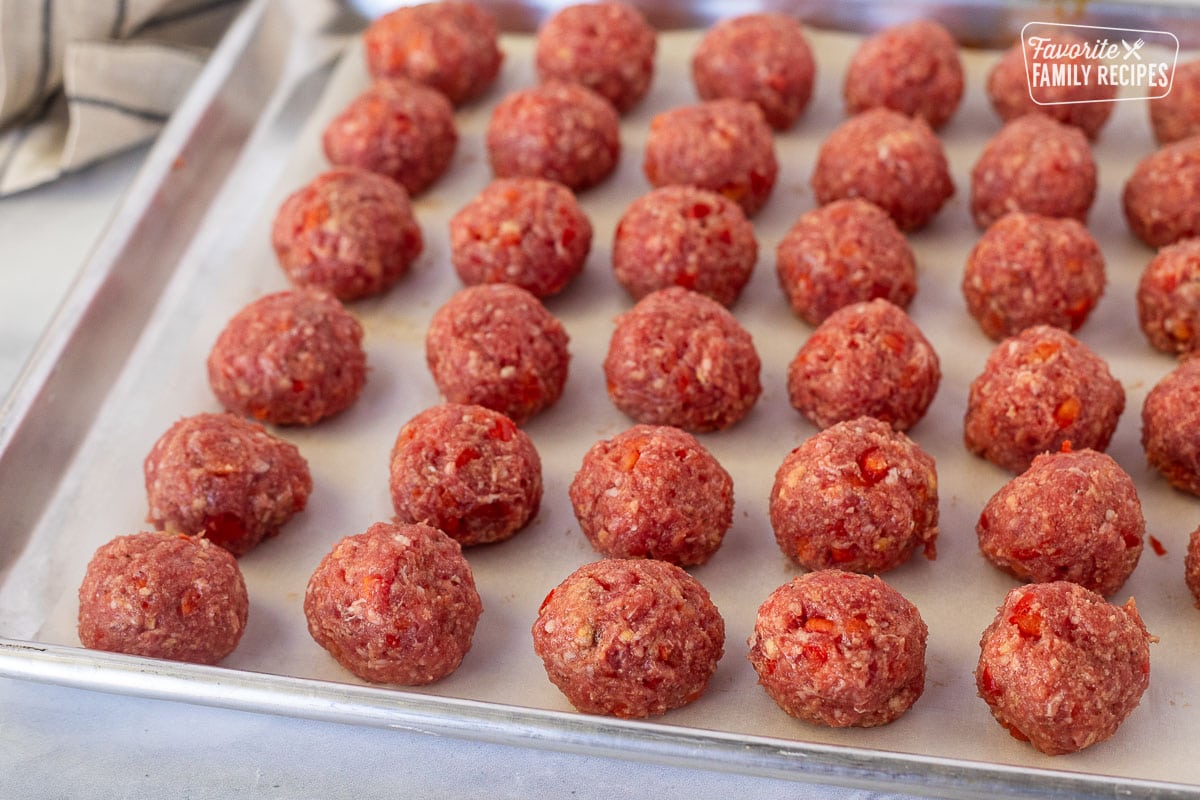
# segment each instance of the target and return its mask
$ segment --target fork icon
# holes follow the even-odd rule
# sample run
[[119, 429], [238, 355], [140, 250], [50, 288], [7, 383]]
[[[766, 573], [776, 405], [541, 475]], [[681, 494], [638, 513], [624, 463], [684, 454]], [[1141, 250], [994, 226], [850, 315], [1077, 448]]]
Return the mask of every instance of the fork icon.
[[1145, 41], [1140, 38], [1131, 45], [1128, 41], [1122, 39], [1122, 44], [1126, 50], [1122, 58], [1127, 61], [1132, 56], [1139, 60], [1143, 59], [1138, 51], [1145, 45]]

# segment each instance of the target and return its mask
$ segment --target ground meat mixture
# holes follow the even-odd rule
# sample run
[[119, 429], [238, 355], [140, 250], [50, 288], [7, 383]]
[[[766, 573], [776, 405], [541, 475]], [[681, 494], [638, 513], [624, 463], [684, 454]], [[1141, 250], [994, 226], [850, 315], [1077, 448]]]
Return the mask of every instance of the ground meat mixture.
[[326, 171], [286, 198], [273, 220], [272, 243], [278, 261], [293, 285], [311, 286], [327, 290], [345, 302], [384, 292], [405, 275], [423, 248], [423, 236], [405, 189], [386, 176], [356, 168], [343, 168]]
[[613, 0], [602, 2], [567, 5], [551, 15], [538, 30], [534, 56], [537, 75], [541, 81], [558, 80], [579, 83], [600, 94], [622, 113], [636, 105], [646, 94], [653, 78], [657, 39], [656, 31], [635, 6]]
[[608, 393], [616, 407], [639, 423], [673, 425], [696, 433], [727, 428], [746, 416], [761, 393], [760, 373], [761, 363], [750, 335], [724, 306], [705, 296], [678, 286], [653, 292], [617, 318], [604, 364]]
[[802, 214], [779, 241], [776, 252], [776, 269], [779, 282], [794, 312], [810, 324], [818, 325], [837, 309], [854, 303], [881, 298], [906, 309], [916, 293], [916, 263], [913, 251], [903, 234], [889, 215], [874, 204], [857, 197], [832, 202]]
[[1200, 235], [1200, 135], [1164, 146], [1140, 161], [1124, 185], [1122, 199], [1123, 211], [1131, 231], [1143, 242], [1153, 248], [1160, 248], [1182, 239]]
[[1200, 526], [1192, 531], [1189, 536], [1185, 558], [1184, 571], [1185, 583], [1197, 606], [1200, 607]]
[[1162, 145], [1200, 135], [1200, 59], [1176, 64], [1168, 94], [1147, 102], [1150, 123], [1156, 139]]
[[418, 195], [430, 187], [448, 168], [457, 149], [458, 135], [452, 106], [440, 92], [403, 78], [377, 79], [332, 119], [323, 132], [322, 146], [327, 159], [336, 166], [353, 166], [386, 175], [404, 187], [410, 195]]
[[936, 393], [941, 379], [940, 362], [932, 346], [906, 312], [886, 300], [876, 299], [843, 307], [829, 316], [807, 339], [788, 366], [787, 387], [791, 404], [818, 427], [823, 428], [861, 416], [875, 417], [902, 431], [910, 428], [922, 418]]
[[508, 284], [487, 284], [461, 289], [434, 313], [426, 338], [426, 359], [438, 390], [451, 402], [481, 405], [505, 413], [519, 425], [556, 402], [563, 392], [569, 365], [568, 336], [561, 322], [550, 313], [535, 296], [522, 288]]
[[892, 722], [910, 708], [925, 690], [927, 627], [915, 606], [877, 576], [870, 577], [828, 568], [802, 575], [775, 590], [758, 609], [755, 625], [749, 640], [749, 657], [767, 694], [789, 715], [811, 723], [834, 727], [872, 727]]
[[863, 112], [847, 120], [834, 129], [820, 146], [812, 178], [812, 187], [818, 203], [823, 205], [839, 199], [860, 197], [876, 204], [889, 214], [903, 231], [914, 231], [928, 224], [955, 191], [942, 145], [926, 122], [888, 109], [877, 108]]
[[202, 664], [216, 664], [233, 652], [242, 637], [248, 617], [248, 595], [240, 568], [232, 554], [205, 539], [160, 532], [144, 532], [116, 538], [98, 548], [90, 561], [79, 589], [78, 632], [80, 641], [86, 648]]
[[1049, 756], [1075, 752], [1109, 738], [1136, 707], [1149, 683], [1150, 664], [1149, 645], [1155, 639], [1147, 632], [1132, 598], [1123, 606], [1110, 605], [1101, 595], [1069, 581], [1023, 585], [1009, 592], [995, 618], [982, 634], [980, 658], [975, 673], [978, 691], [998, 722], [1014, 736]]
[[1195, 351], [1200, 345], [1200, 239], [1192, 237], [1161, 248], [1145, 268], [1138, 284], [1136, 302], [1140, 327], [1153, 347], [1168, 353], [1184, 354]]
[[1159, 471], [1173, 487], [1200, 496], [1200, 439], [1195, 434], [1200, 428], [1200, 405], [1195, 401], [1200, 394], [1200, 358], [1188, 357], [1166, 375], [1150, 390], [1143, 403], [1141, 441], [1149, 465]]
[[498, 46], [498, 25], [491, 13], [481, 4], [464, 0], [444, 0], [398, 8], [377, 18], [363, 34], [367, 67], [373, 77], [405, 77], [436, 89], [457, 106], [481, 95], [494, 83], [504, 58]]
[[486, 147], [491, 167], [497, 177], [533, 177], [556, 181], [575, 191], [585, 190], [603, 181], [616, 169], [620, 152], [619, 115], [610, 102], [582, 85], [560, 81], [550, 81], [538, 86], [511, 92], [495, 106], [486, 131]]
[[569, 497], [582, 530], [595, 549], [604, 556], [627, 558], [655, 558], [685, 566], [704, 564], [718, 549], [733, 519], [733, 479], [704, 446], [691, 434], [672, 426], [636, 425], [608, 440], [599, 441], [588, 450], [569, 488]]
[[[1052, 117], [1058, 121], [1081, 129], [1089, 139], [1095, 140], [1114, 110], [1117, 85], [1097, 82], [1083, 83], [1068, 83], [1047, 87], [1040, 86], [1036, 88], [1037, 103], [1031, 96], [1023, 43], [1019, 41], [1004, 53], [988, 73], [986, 87], [988, 99], [1001, 120], [1006, 122], [1031, 112], [1037, 112]], [[1054, 44], [1084, 43], [1081, 39], [1062, 33], [1060, 29], [1054, 36]], [[1088, 63], [1084, 55], [1076, 59], [1064, 59], [1052, 62], [1077, 68]]]
[[833, 425], [808, 439], [788, 454], [776, 473], [769, 501], [769, 513], [776, 540], [784, 554], [809, 570], [835, 568], [864, 573], [879, 573], [904, 564], [919, 546], [929, 560], [935, 558], [938, 529], [938, 493], [935, 460], [907, 436], [876, 418], [863, 417]]
[[441, 531], [426, 525], [376, 523], [363, 533], [341, 539], [320, 562], [308, 581], [303, 607], [311, 636], [342, 666], [361, 679], [372, 682], [411, 686], [428, 684], [444, 678], [458, 668], [470, 648], [475, 628], [483, 610], [470, 567], [458, 543]]
[[750, 278], [757, 260], [758, 246], [754, 228], [739, 205], [720, 194], [690, 186], [669, 186], [653, 190], [632, 202], [619, 220], [615, 231], [612, 255], [614, 276], [635, 301], [658, 289], [680, 286], [708, 296], [725, 306], [732, 305]]
[[442, 530], [464, 546], [501, 541], [514, 535], [532, 520], [539, 508], [543, 492], [541, 460], [532, 440], [502, 413], [480, 406], [449, 403], [428, 408], [414, 416], [399, 431], [390, 456], [390, 490], [396, 515], [399, 522], [424, 523]]
[[496, 179], [452, 217], [449, 224], [451, 259], [457, 273], [464, 284], [513, 283], [540, 298], [557, 294], [582, 270], [592, 245], [593, 227], [571, 190], [559, 183], [538, 178]]
[[1100, 299], [1106, 283], [1105, 259], [1097, 243], [1084, 225], [1075, 219], [1050, 217], [1031, 213], [1015, 212], [1003, 216], [988, 228], [968, 255], [961, 284], [968, 311], [988, 336], [996, 340], [1013, 335], [1037, 323], [1051, 325], [1073, 332], [1082, 326]]
[[754, 102], [763, 112], [768, 124], [779, 131], [790, 128], [806, 109], [814, 88], [816, 66], [812, 51], [801, 24], [796, 18], [782, 13], [763, 12], [747, 14], [718, 21], [706, 32], [694, 51], [691, 63], [691, 73], [697, 93], [702, 100], [732, 98]]
[[1070, 334], [1053, 326], [1035, 325], [999, 343], [991, 352], [981, 373], [970, 384], [963, 439], [968, 450], [1015, 474], [1025, 471], [1038, 454], [1059, 451], [1067, 441], [1077, 449], [1105, 451], [1126, 403], [1122, 384], [1112, 376], [1104, 359]]
[[956, 41], [946, 28], [933, 20], [917, 20], [890, 27], [864, 40], [853, 55], [846, 69], [843, 90], [847, 112], [853, 115], [872, 108], [881, 107], [922, 118], [935, 130], [945, 125], [957, 109], [964, 91], [964, 73]]
[[265, 422], [283, 425], [312, 425], [353, 405], [366, 383], [366, 357], [362, 346], [363, 330], [359, 322], [332, 295], [313, 289], [300, 289], [264, 295], [235, 314], [220, 333], [207, 360], [209, 382], [218, 400], [228, 409]]
[[265, 539], [278, 534], [282, 526], [306, 507], [313, 485], [307, 462], [295, 446], [270, 434], [263, 426], [232, 414], [203, 413], [178, 420], [156, 441], [144, 461], [143, 467], [149, 510], [146, 520], [161, 530], [202, 536], [240, 557]]
[[1085, 223], [1094, 200], [1097, 187], [1097, 168], [1088, 140], [1079, 129], [1056, 121], [1043, 114], [1031, 113], [1016, 118], [1006, 124], [986, 145], [971, 172], [971, 213], [977, 225], [984, 229], [1005, 214], [1014, 211], [1024, 211], [1055, 217], [1070, 217]]
[[549, 679], [578, 711], [632, 719], [662, 714], [696, 700], [703, 694], [724, 650], [724, 622], [704, 586], [678, 566], [657, 559], [606, 559], [579, 567], [545, 597], [532, 628], [534, 650], [543, 661]]
[[1143, 547], [1145, 520], [1133, 480], [1110, 456], [1091, 450], [1067, 450], [1037, 456], [1028, 470], [1008, 482], [987, 503], [975, 527], [981, 551], [990, 561], [1022, 580], [1036, 582], [1069, 580], [1108, 597], [1122, 586], [1138, 563]]
[[739, 204], [748, 216], [752, 216], [765, 205], [775, 186], [779, 169], [775, 153], [772, 130], [758, 106], [748, 101], [733, 99], [717, 99], [671, 109], [655, 115], [651, 121], [644, 152], [643, 171], [651, 186], [690, 185], [717, 192]]

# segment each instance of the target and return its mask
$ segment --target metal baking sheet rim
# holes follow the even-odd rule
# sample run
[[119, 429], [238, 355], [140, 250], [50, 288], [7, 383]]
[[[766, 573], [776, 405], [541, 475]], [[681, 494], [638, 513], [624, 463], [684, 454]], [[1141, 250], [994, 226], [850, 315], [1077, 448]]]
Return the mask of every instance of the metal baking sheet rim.
[[[0, 637], [0, 676], [111, 693], [522, 746], [869, 789], [910, 789], [958, 799], [1006, 796], [1109, 797], [1120, 796], [1200, 797], [1200, 787], [1038, 768], [1019, 767], [746, 735], [410, 693], [405, 691], [170, 662]], [[11, 533], [32, 527], [53, 489], [58, 467], [72, 459], [73, 446], [102, 402], [116, 369], [136, 342], [136, 330], [118, 338], [124, 349], [95, 352], [96, 330], [110, 330], [131, 309], [104, 307], [133, 261], [128, 255], [144, 247], [175, 255], [190, 244], [191, 234], [263, 124], [287, 112], [287, 100], [319, 88], [321, 75], [310, 60], [322, 48], [310, 41], [293, 42], [282, 64], [264, 65], [253, 58], [264, 37], [307, 37], [288, 27], [276, 0], [251, 0], [225, 37], [178, 113], [153, 147], [132, 186], [0, 412], [0, 507], [6, 508], [6, 534], [0, 537], [0, 563], [10, 563], [23, 541]], [[170, 273], [143, 281], [132, 299], [152, 305]], [[194, 209], [165, 232], [151, 222], [176, 206]], [[59, 447], [47, 448], [44, 433], [53, 427]]]

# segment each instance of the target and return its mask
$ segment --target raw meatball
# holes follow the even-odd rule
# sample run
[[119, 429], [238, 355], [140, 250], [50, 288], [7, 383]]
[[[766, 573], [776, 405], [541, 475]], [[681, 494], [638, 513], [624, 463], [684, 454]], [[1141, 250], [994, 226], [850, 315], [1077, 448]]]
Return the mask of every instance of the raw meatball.
[[448, 169], [457, 148], [458, 135], [452, 106], [440, 92], [403, 78], [378, 79], [352, 100], [325, 128], [322, 140], [323, 151], [331, 163], [338, 166], [353, 166], [386, 175], [404, 187], [410, 195], [418, 195], [428, 188]]
[[428, 684], [444, 678], [458, 668], [469, 649], [482, 608], [470, 566], [462, 555], [460, 545], [446, 534], [427, 525], [376, 523], [363, 533], [343, 538], [319, 563], [308, 582], [304, 600], [304, 610], [311, 636], [350, 672], [366, 681], [411, 686]]
[[1176, 64], [1169, 91], [1166, 95], [1148, 101], [1149, 120], [1156, 139], [1162, 145], [1200, 135], [1200, 59]]
[[1200, 135], [1167, 145], [1140, 161], [1124, 185], [1122, 199], [1123, 211], [1131, 231], [1144, 243], [1154, 248], [1160, 248], [1182, 239], [1200, 235]]
[[1195, 400], [1200, 394], [1200, 359], [1189, 357], [1161, 379], [1147, 395], [1143, 403], [1141, 441], [1149, 465], [1159, 471], [1171, 485], [1185, 492], [1200, 495], [1200, 439], [1195, 434], [1200, 428], [1200, 404]]
[[882, 579], [831, 569], [804, 574], [775, 590], [758, 609], [755, 625], [749, 640], [749, 657], [767, 694], [788, 714], [810, 723], [835, 727], [872, 727], [892, 722], [910, 708], [925, 690], [927, 627], [916, 607]]
[[1200, 607], [1200, 528], [1196, 528], [1189, 536], [1185, 559], [1185, 583], [1197, 606]]
[[249, 304], [232, 317], [218, 337], [207, 360], [208, 378], [215, 395], [226, 408], [268, 423], [284, 425], [310, 425], [344, 410], [356, 401], [366, 383], [366, 357], [362, 346], [363, 330], [359, 322], [332, 295], [310, 288], [268, 294]]
[[344, 302], [383, 292], [405, 275], [423, 248], [423, 237], [406, 191], [398, 183], [383, 175], [356, 168], [343, 168], [326, 171], [286, 198], [276, 214], [272, 229], [272, 244], [279, 263], [293, 284], [326, 289]]
[[669, 186], [654, 190], [631, 203], [619, 220], [615, 231], [612, 258], [614, 273], [618, 281], [635, 301], [658, 289], [680, 286], [708, 296], [725, 306], [732, 305], [750, 278], [757, 259], [758, 247], [754, 228], [738, 204], [719, 194], [690, 186]]
[[307, 462], [295, 446], [270, 434], [263, 426], [232, 414], [204, 413], [178, 420], [156, 441], [144, 461], [143, 469], [149, 509], [147, 521], [166, 531], [202, 536], [240, 557], [266, 538], [275, 536], [290, 519], [306, 507], [313, 485]]
[[511, 284], [486, 284], [462, 289], [434, 313], [426, 338], [426, 359], [436, 385], [448, 401], [481, 405], [504, 413], [519, 425], [556, 402], [563, 392], [569, 367], [568, 336], [563, 326], [532, 293]]
[[78, 636], [86, 648], [202, 664], [217, 664], [236, 648], [244, 632], [248, 614], [248, 595], [239, 565], [229, 552], [202, 538], [159, 532], [144, 532], [116, 538], [98, 548], [90, 561], [79, 589]]
[[746, 416], [761, 393], [760, 373], [761, 363], [749, 334], [725, 307], [705, 296], [678, 286], [650, 293], [628, 311], [618, 317], [604, 363], [608, 394], [617, 408], [640, 423], [670, 425], [697, 432], [725, 429]]
[[971, 171], [971, 212], [977, 225], [984, 229], [1009, 211], [1024, 211], [1055, 217], [1070, 217], [1085, 223], [1094, 200], [1097, 187], [1097, 169], [1088, 141], [1080, 129], [1056, 121], [1042, 114], [1030, 113], [1009, 121], [988, 143]]
[[891, 216], [903, 231], [913, 231], [928, 224], [955, 191], [941, 143], [925, 121], [886, 109], [878, 108], [863, 112], [843, 122], [820, 144], [811, 184], [818, 203], [823, 205], [839, 199], [861, 197], [878, 205]]
[[907, 436], [875, 418], [863, 417], [833, 425], [811, 437], [788, 454], [776, 473], [769, 501], [769, 514], [777, 542], [784, 554], [811, 571], [833, 567], [856, 572], [877, 574], [905, 563], [919, 546], [927, 559], [935, 558], [938, 529], [938, 493], [935, 460]]
[[968, 450], [1015, 474], [1025, 471], [1038, 454], [1060, 450], [1066, 441], [1078, 449], [1105, 451], [1126, 403], [1123, 385], [1112, 376], [1104, 360], [1069, 333], [1053, 326], [1035, 325], [999, 343], [990, 354], [981, 373], [971, 382], [964, 422], [964, 441]]
[[559, 81], [550, 81], [539, 86], [512, 92], [495, 105], [486, 132], [486, 147], [491, 167], [496, 177], [533, 177], [556, 181], [575, 191], [587, 189], [601, 182], [615, 170], [619, 159], [620, 146], [618, 113], [607, 100], [581, 85]]
[[625, 112], [638, 103], [648, 91], [653, 76], [657, 39], [655, 30], [636, 7], [622, 2], [608, 1], [569, 5], [552, 14], [538, 30], [535, 47], [535, 69], [541, 81], [559, 80], [582, 84], [608, 100], [618, 112]]
[[451, 218], [449, 225], [451, 259], [458, 275], [465, 284], [512, 283], [525, 289], [540, 298], [558, 293], [582, 270], [592, 245], [593, 227], [573, 193], [562, 184], [537, 178], [496, 179]]
[[988, 501], [975, 527], [982, 553], [997, 566], [1026, 581], [1047, 582], [1066, 579], [1106, 596], [1118, 591], [1135, 568], [1142, 552], [1145, 524], [1141, 505], [1132, 478], [1108, 455], [1091, 450], [1069, 450], [1036, 456], [1028, 470], [1011, 480]]
[[639, 719], [661, 714], [700, 698], [724, 651], [724, 622], [704, 586], [677, 565], [654, 559], [606, 559], [579, 567], [545, 597], [532, 628], [534, 650], [543, 661], [548, 676], [578, 711]]
[[[1019, 41], [1004, 53], [988, 73], [986, 87], [988, 99], [1001, 120], [1006, 122], [1031, 112], [1044, 114], [1064, 123], [1081, 129], [1088, 138], [1094, 140], [1111, 115], [1117, 91], [1117, 85], [1094, 82], [1036, 88], [1037, 104], [1031, 96], [1023, 44]], [[1073, 67], [1091, 64], [1081, 55], [1078, 59], [1062, 59], [1052, 63]], [[1055, 33], [1055, 44], [1083, 43], [1081, 39], [1062, 33]]]
[[494, 83], [503, 60], [498, 44], [498, 25], [491, 13], [481, 4], [464, 0], [444, 0], [396, 9], [376, 19], [363, 34], [367, 67], [373, 77], [405, 77], [436, 89], [457, 106], [481, 95]]
[[975, 673], [978, 691], [999, 723], [1015, 737], [1050, 755], [1068, 754], [1110, 738], [1139, 702], [1149, 683], [1149, 643], [1154, 640], [1147, 631], [1132, 598], [1123, 607], [1110, 604], [1100, 595], [1074, 583], [1063, 581], [1019, 586], [1008, 593], [995, 618], [982, 634], [980, 658]]
[[986, 335], [997, 340], [1037, 324], [1046, 324], [1074, 332], [1085, 322], [1102, 295], [1106, 280], [1105, 261], [1098, 245], [1085, 226], [1075, 219], [1050, 217], [1031, 213], [1014, 212], [1001, 217], [985, 231], [968, 256], [962, 282], [962, 289], [968, 309]]
[[1151, 344], [1164, 352], [1182, 354], [1194, 351], [1200, 343], [1196, 334], [1200, 331], [1200, 239], [1191, 237], [1160, 249], [1144, 270], [1137, 289], [1136, 300], [1140, 326]]
[[706, 32], [696, 48], [691, 61], [691, 74], [699, 97], [703, 100], [730, 98], [752, 101], [759, 106], [769, 124], [778, 131], [790, 128], [806, 109], [812, 94], [815, 80], [816, 64], [802, 26], [797, 19], [782, 13], [765, 12], [748, 14], [719, 21]]
[[779, 166], [775, 155], [772, 131], [759, 107], [751, 102], [734, 99], [719, 99], [671, 109], [655, 115], [651, 121], [644, 152], [643, 171], [651, 186], [688, 185], [717, 192], [739, 204], [748, 216], [753, 216], [768, 200], [776, 182]]
[[636, 425], [611, 439], [599, 441], [589, 449], [568, 490], [576, 518], [592, 546], [605, 557], [654, 558], [685, 566], [704, 564], [718, 549], [733, 517], [733, 479], [693, 435], [673, 426]]
[[504, 414], [481, 406], [448, 403], [419, 412], [399, 430], [390, 458], [390, 490], [398, 521], [427, 524], [440, 529], [465, 546], [494, 542], [509, 538], [528, 524], [539, 509], [543, 488], [540, 457], [531, 439]]
[[916, 263], [911, 247], [891, 217], [876, 205], [857, 197], [832, 202], [803, 214], [780, 239], [776, 252], [776, 266], [779, 282], [794, 312], [812, 325], [818, 325], [837, 309], [858, 302], [882, 298], [906, 309], [916, 292]]
[[823, 428], [862, 416], [876, 417], [899, 430], [907, 430], [922, 418], [937, 392], [941, 376], [939, 359], [928, 340], [904, 311], [886, 300], [880, 299], [846, 306], [834, 312], [807, 339], [788, 366], [787, 387], [791, 404], [818, 427]]
[[933, 20], [917, 20], [888, 28], [868, 38], [858, 47], [846, 69], [843, 91], [847, 112], [853, 114], [880, 107], [923, 118], [933, 129], [939, 129], [951, 118], [958, 107], [964, 91], [964, 74], [956, 40], [943, 26]]

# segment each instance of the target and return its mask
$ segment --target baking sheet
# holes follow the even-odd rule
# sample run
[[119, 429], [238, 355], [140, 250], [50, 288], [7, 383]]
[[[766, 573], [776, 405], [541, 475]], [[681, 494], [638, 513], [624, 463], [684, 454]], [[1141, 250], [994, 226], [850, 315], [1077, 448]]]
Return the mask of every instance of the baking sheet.
[[[37, 645], [3, 644], [0, 673], [241, 707], [660, 760], [875, 786], [915, 784], [956, 797], [1047, 791], [1092, 794], [1171, 781], [1179, 793], [1200, 796], [1200, 765], [1190, 755], [1200, 730], [1194, 711], [1200, 618], [1182, 581], [1186, 534], [1200, 522], [1200, 500], [1172, 491], [1143, 465], [1137, 415], [1146, 392], [1175, 362], [1148, 347], [1137, 328], [1132, 298], [1137, 278], [1152, 254], [1128, 234], [1119, 210], [1120, 187], [1138, 159], [1154, 148], [1142, 102], [1120, 103], [1095, 148], [1102, 186], [1089, 223], [1108, 261], [1109, 287], [1079, 337], [1105, 356], [1127, 390], [1127, 408], [1109, 450], [1137, 481], [1149, 529], [1167, 552], [1147, 548], [1133, 577], [1113, 599], [1134, 595], [1153, 634], [1151, 687], [1114, 739], [1068, 757], [1043, 757], [1004, 733], [975, 694], [972, 674], [981, 633], [1013, 580], [988, 565], [978, 553], [973, 525], [985, 501], [1010, 476], [966, 453], [960, 439], [967, 388], [992, 346], [966, 314], [958, 287], [964, 260], [978, 235], [967, 212], [970, 166], [999, 124], [982, 97], [983, 77], [997, 53], [967, 50], [968, 97], [942, 135], [959, 192], [929, 228], [910, 237], [919, 263], [919, 290], [910, 311], [942, 357], [943, 382], [928, 416], [909, 433], [938, 460], [942, 509], [937, 561], [914, 560], [884, 577], [919, 607], [930, 629], [927, 689], [911, 711], [891, 725], [869, 730], [826, 730], [790, 719], [757, 687], [745, 646], [759, 602], [799, 569], [779, 554], [765, 506], [775, 470], [789, 449], [816, 431], [786, 402], [785, 367], [812, 329], [791, 315], [774, 276], [773, 248], [796, 216], [814, 206], [808, 183], [816, 147], [841, 118], [840, 77], [857, 37], [811, 30], [820, 80], [807, 114], [776, 142], [782, 170], [773, 198], [754, 220], [761, 248], [757, 272], [733, 311], [752, 334], [763, 361], [764, 394], [751, 414], [732, 429], [699, 437], [735, 478], [735, 522], [718, 554], [691, 572], [708, 587], [727, 624], [726, 654], [703, 699], [651, 721], [628, 723], [576, 714], [548, 681], [531, 647], [529, 629], [543, 595], [578, 565], [597, 557], [576, 527], [565, 491], [588, 446], [632, 424], [606, 400], [601, 366], [614, 316], [631, 305], [609, 270], [612, 230], [625, 205], [649, 188], [639, 170], [647, 125], [657, 111], [695, 100], [685, 69], [698, 32], [663, 33], [652, 94], [623, 120], [621, 164], [612, 180], [580, 196], [597, 232], [586, 270], [563, 294], [546, 301], [571, 335], [571, 375], [561, 402], [525, 425], [542, 455], [546, 490], [542, 511], [531, 527], [505, 543], [467, 550], [485, 608], [470, 654], [456, 674], [421, 691], [362, 686], [312, 642], [305, 629], [301, 602], [309, 573], [336, 540], [391, 516], [386, 459], [401, 423], [439, 398], [423, 362], [423, 336], [431, 313], [460, 286], [447, 260], [446, 221], [490, 179], [481, 138], [491, 107], [508, 89], [532, 83], [531, 38], [507, 35], [502, 80], [482, 102], [459, 110], [460, 146], [448, 175], [415, 203], [427, 246], [411, 274], [385, 296], [351, 305], [366, 327], [371, 376], [361, 400], [347, 413], [307, 430], [280, 429], [308, 458], [316, 486], [307, 512], [240, 562], [251, 593], [251, 618], [242, 645], [216, 670], [81, 651], [74, 633], [75, 593], [92, 550], [111, 537], [140, 529], [146, 509], [140, 463], [158, 435], [180, 416], [216, 409], [203, 369], [208, 349], [229, 316], [253, 298], [287, 286], [269, 248], [269, 223], [282, 199], [327, 166], [318, 147], [322, 127], [367, 80], [354, 42], [319, 95], [293, 63], [212, 200], [198, 196], [205, 215], [185, 250], [161, 264], [150, 246], [131, 267], [166, 277], [149, 316], [127, 318], [122, 333], [138, 337], [44, 506], [3, 508], [5, 520], [38, 515], [28, 529], [5, 528], [10, 555], [0, 562], [0, 632]], [[268, 29], [274, 3], [260, 0], [248, 42]], [[57, 424], [45, 405], [33, 404], [15, 424]], [[154, 226], [171, 225], [177, 215], [148, 202], [145, 211]], [[303, 49], [284, 60], [313, 57], [321, 48]]]

